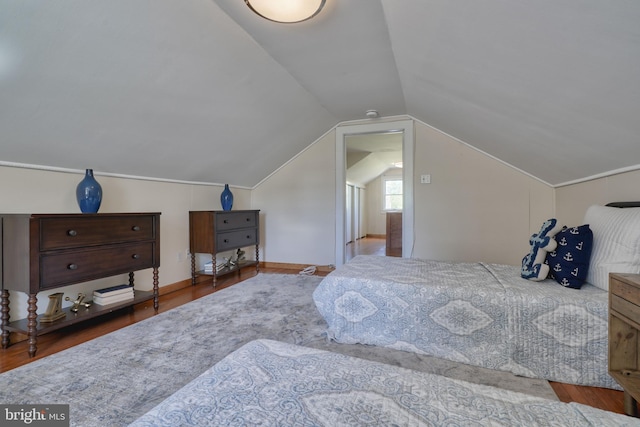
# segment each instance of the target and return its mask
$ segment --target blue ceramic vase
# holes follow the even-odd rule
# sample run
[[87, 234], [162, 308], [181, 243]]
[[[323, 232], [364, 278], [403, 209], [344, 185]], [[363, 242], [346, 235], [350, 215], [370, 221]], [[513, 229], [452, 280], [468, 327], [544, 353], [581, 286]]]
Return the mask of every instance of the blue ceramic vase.
[[233, 201], [233, 195], [229, 188], [229, 184], [225, 184], [224, 190], [222, 192], [220, 198], [222, 209], [225, 211], [229, 211], [232, 209]]
[[102, 187], [94, 178], [92, 169], [86, 169], [85, 176], [83, 180], [78, 185], [76, 189], [76, 196], [78, 204], [82, 213], [97, 213], [100, 207], [102, 198]]

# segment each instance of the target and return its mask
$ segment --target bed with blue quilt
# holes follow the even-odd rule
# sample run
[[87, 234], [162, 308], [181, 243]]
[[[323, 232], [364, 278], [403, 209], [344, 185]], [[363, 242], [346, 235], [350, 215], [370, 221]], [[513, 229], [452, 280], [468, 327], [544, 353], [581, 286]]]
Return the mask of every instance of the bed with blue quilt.
[[[524, 266], [515, 266], [481, 263], [458, 263], [427, 260], [363, 255], [354, 258], [325, 277], [313, 294], [315, 304], [328, 325], [327, 331], [329, 338], [339, 343], [375, 345], [426, 354], [472, 365], [511, 372], [517, 375], [574, 384], [621, 389], [608, 373], [608, 272], [640, 273], [640, 208], [622, 209], [606, 206], [591, 206], [585, 216], [585, 223], [592, 238], [588, 272], [581, 286], [568, 287], [564, 280], [550, 279], [540, 273], [539, 264], [535, 270], [541, 277], [535, 281], [523, 278]], [[562, 243], [584, 228], [563, 229], [558, 241]], [[558, 263], [545, 256], [543, 267], [552, 274]], [[565, 248], [559, 244], [544, 254], [553, 255]], [[569, 278], [576, 269], [572, 267], [566, 271]]]
[[427, 426], [539, 425], [578, 426], [640, 426], [640, 420], [574, 403], [569, 404], [439, 376], [320, 350], [269, 340], [255, 340], [235, 351], [134, 422], [130, 427], [223, 426]]

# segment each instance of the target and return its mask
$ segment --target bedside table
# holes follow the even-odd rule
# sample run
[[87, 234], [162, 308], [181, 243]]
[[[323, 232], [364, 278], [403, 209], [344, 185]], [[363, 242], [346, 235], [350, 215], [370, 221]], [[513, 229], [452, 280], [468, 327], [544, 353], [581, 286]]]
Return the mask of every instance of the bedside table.
[[640, 354], [639, 350], [640, 310], [640, 274], [627, 274], [611, 273], [609, 279], [609, 374], [624, 388], [624, 410], [627, 415], [638, 416], [637, 402], [640, 398]]

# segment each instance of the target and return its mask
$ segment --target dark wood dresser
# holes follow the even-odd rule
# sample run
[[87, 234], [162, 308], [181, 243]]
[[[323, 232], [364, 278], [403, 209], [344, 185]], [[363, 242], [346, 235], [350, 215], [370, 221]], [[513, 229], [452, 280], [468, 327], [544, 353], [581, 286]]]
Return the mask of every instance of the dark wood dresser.
[[[1, 305], [2, 309], [2, 347], [7, 348], [10, 343], [10, 332], [25, 333], [29, 340], [29, 355], [33, 357], [37, 349], [37, 336], [123, 308], [145, 301], [153, 299], [155, 311], [158, 309], [158, 268], [160, 264], [160, 213], [119, 213], [109, 214], [0, 214], [0, 223], [2, 234], [0, 277], [2, 281]], [[37, 293], [96, 279], [129, 273], [129, 285], [134, 286], [134, 271], [153, 268], [153, 292], [135, 290], [133, 299], [103, 306], [94, 304], [87, 308], [81, 307], [76, 313], [66, 308], [66, 316], [49, 323], [40, 322], [42, 315], [37, 316]], [[23, 292], [28, 295], [28, 318], [10, 323], [9, 316], [10, 290]]]
[[[195, 284], [197, 275], [211, 275], [213, 279], [213, 286], [215, 287], [217, 277], [237, 271], [242, 268], [256, 265], [256, 271], [259, 271], [259, 210], [239, 210], [235, 211], [189, 211], [190, 227], [190, 243], [192, 284]], [[244, 248], [249, 246], [255, 246], [255, 260], [246, 260], [236, 265], [217, 270], [216, 253]], [[208, 272], [203, 270], [196, 271], [196, 253], [211, 254], [213, 271]]]
[[387, 212], [386, 217], [386, 246], [385, 255], [387, 256], [402, 257], [402, 235], [403, 231], [402, 222], [402, 212]]

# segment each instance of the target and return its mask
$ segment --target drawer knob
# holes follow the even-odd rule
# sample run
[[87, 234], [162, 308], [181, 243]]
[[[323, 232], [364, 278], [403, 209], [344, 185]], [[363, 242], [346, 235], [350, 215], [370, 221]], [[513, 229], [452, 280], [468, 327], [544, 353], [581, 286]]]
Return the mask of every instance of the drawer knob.
[[134, 259], [138, 259], [140, 258], [139, 254], [133, 254], [132, 257]]
[[246, 236], [247, 239], [251, 239], [251, 236], [249, 235]]
[[78, 268], [77, 264], [70, 264], [66, 267], [70, 270], [76, 270]]
[[246, 222], [250, 222], [251, 220], [252, 219], [248, 217], [244, 220], [246, 220]]
[[75, 237], [77, 235], [77, 231], [72, 229], [70, 230], [68, 230], [67, 233], [68, 236]]
[[224, 218], [223, 223], [228, 224], [228, 220], [226, 218], [225, 220]]
[[141, 229], [141, 227], [136, 225], [137, 226], [133, 226], [132, 229], [134, 231], [140, 231]]
[[224, 243], [228, 243], [230, 241], [228, 239], [224, 239], [223, 241]]

